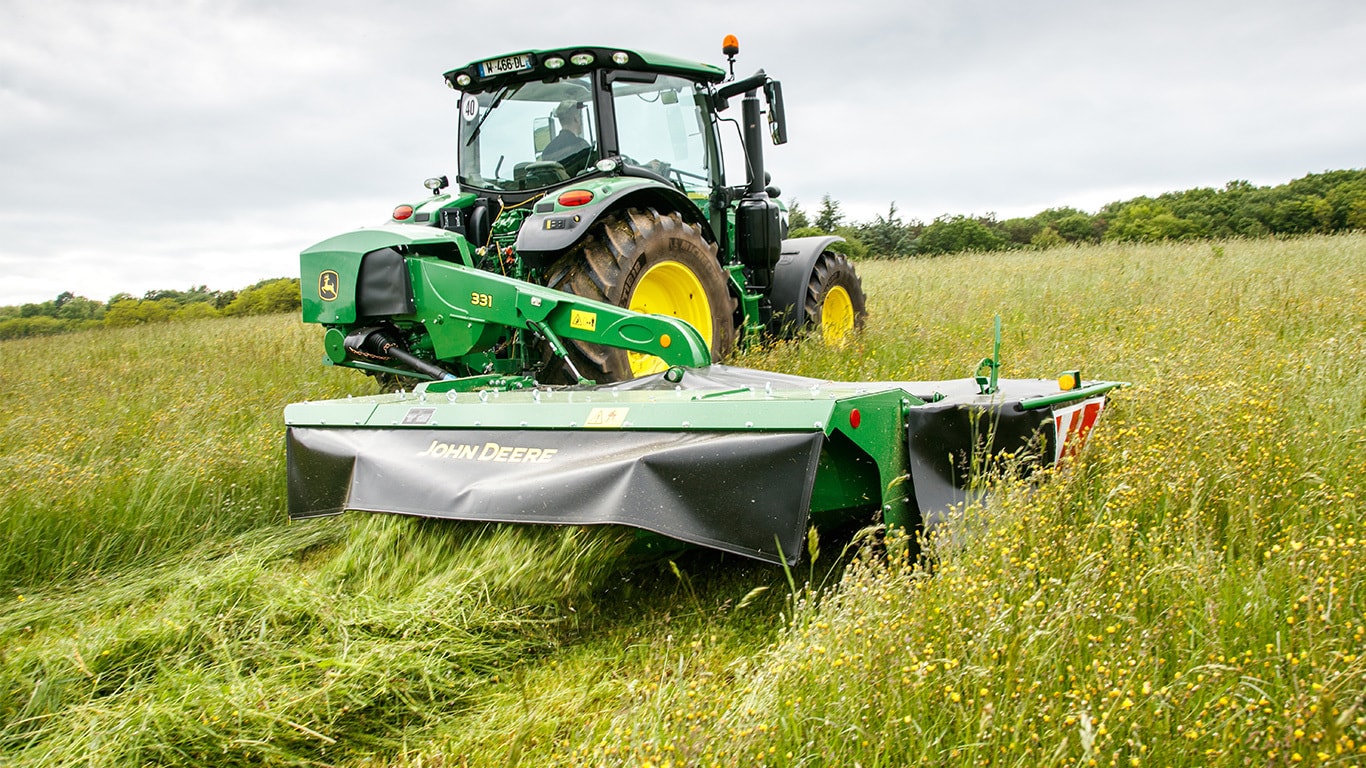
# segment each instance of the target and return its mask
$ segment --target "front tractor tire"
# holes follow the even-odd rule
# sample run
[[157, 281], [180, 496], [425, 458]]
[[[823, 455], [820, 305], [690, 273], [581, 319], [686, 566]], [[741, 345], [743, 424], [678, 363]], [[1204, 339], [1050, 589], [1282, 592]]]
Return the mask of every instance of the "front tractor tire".
[[815, 260], [806, 288], [803, 308], [804, 320], [803, 325], [831, 345], [843, 344], [859, 329], [863, 327], [866, 316], [866, 299], [860, 279], [845, 256], [833, 251], [825, 251]]
[[[737, 304], [730, 292], [728, 281], [718, 259], [716, 246], [705, 239], [699, 226], [686, 221], [676, 212], [662, 213], [652, 208], [630, 209], [607, 214], [585, 238], [549, 269], [547, 287], [645, 313], [667, 315], [686, 321], [696, 329], [709, 346], [714, 361], [721, 362], [734, 348], [736, 333], [734, 317]], [[657, 357], [584, 342], [564, 340], [573, 364], [584, 377], [603, 383], [625, 380], [666, 370], [667, 366]], [[561, 370], [558, 377], [573, 384], [569, 372]]]

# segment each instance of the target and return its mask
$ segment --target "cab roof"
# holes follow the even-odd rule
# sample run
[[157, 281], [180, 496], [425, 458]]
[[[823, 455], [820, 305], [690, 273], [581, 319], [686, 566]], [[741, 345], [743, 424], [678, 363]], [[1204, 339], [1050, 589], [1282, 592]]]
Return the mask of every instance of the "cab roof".
[[672, 74], [693, 80], [715, 84], [725, 80], [727, 71], [717, 66], [649, 52], [602, 46], [580, 46], [545, 50], [529, 50], [479, 60], [445, 73], [444, 77], [452, 87], [468, 93], [477, 93], [495, 90], [507, 84], [582, 74], [595, 69], [604, 69]]

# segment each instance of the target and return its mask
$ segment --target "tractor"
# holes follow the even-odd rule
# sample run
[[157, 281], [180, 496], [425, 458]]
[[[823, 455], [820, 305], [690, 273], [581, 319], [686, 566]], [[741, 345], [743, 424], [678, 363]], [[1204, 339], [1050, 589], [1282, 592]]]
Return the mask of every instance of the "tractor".
[[[540, 318], [538, 312], [514, 312], [506, 323], [488, 320], [510, 309], [497, 276], [642, 314], [677, 318], [695, 330], [714, 363], [724, 360], [739, 344], [812, 335], [837, 343], [863, 325], [867, 307], [860, 279], [831, 236], [787, 239], [786, 213], [765, 169], [763, 144], [788, 141], [781, 84], [761, 71], [739, 80], [733, 76], [738, 44], [731, 35], [722, 44], [729, 68], [621, 48], [575, 47], [501, 55], [446, 72], [444, 81], [459, 93], [458, 174], [426, 180], [430, 196], [397, 206], [385, 226], [348, 233], [305, 250], [301, 259], [304, 320], [325, 325], [328, 361], [372, 373], [391, 387], [452, 378], [482, 383], [490, 377], [547, 383], [616, 382], [668, 368], [662, 347], [686, 341], [665, 330], [632, 326], [626, 334], [604, 332], [613, 318], [627, 317], [545, 295], [542, 300], [563, 310]], [[723, 158], [722, 133], [735, 129], [743, 156]], [[743, 171], [744, 185], [727, 186], [726, 162]]]
[[[740, 80], [732, 76], [738, 44], [725, 40], [728, 69], [619, 48], [577, 47], [499, 55], [446, 73], [446, 82], [459, 92], [458, 175], [427, 180], [431, 196], [396, 208], [389, 223], [332, 237], [301, 252], [303, 319], [324, 326], [325, 361], [378, 376], [390, 393], [289, 405], [285, 410], [289, 515], [299, 519], [358, 511], [497, 523], [631, 526], [648, 552], [675, 545], [703, 546], [768, 562], [794, 564], [809, 526], [841, 525], [854, 520], [925, 531], [979, 497], [973, 469], [994, 455], [1051, 467], [1077, 452], [1118, 382], [1084, 380], [1075, 368], [1054, 379], [1001, 379], [999, 319], [994, 350], [967, 379], [947, 381], [839, 382], [720, 365], [737, 344], [810, 335], [837, 344], [862, 326], [866, 313], [862, 283], [831, 237], [786, 238], [782, 205], [764, 170], [763, 143], [787, 141], [781, 85], [761, 71]], [[727, 186], [720, 139], [728, 124], [740, 132], [745, 185]], [[739, 121], [727, 116], [738, 98]]]

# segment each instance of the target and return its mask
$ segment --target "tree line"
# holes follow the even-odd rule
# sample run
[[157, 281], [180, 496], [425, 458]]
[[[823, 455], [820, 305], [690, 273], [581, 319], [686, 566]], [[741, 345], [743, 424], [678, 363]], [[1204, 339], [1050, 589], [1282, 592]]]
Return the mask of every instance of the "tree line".
[[149, 291], [139, 298], [127, 293], [120, 293], [103, 302], [65, 292], [46, 302], [0, 307], [0, 340], [54, 334], [95, 327], [127, 327], [145, 324], [231, 316], [252, 315], [296, 311], [300, 308], [299, 280], [295, 278], [276, 278], [261, 281], [237, 291], [213, 291], [202, 285], [184, 291], [168, 290]]
[[[1109, 203], [1094, 214], [1068, 207], [1047, 209], [1033, 216], [997, 220], [993, 213], [982, 216], [944, 215], [927, 224], [917, 220], [903, 221], [893, 201], [886, 213], [866, 222], [848, 222], [837, 201], [825, 194], [815, 214], [808, 214], [795, 199], [787, 206], [791, 237], [835, 233], [846, 239], [833, 247], [854, 258], [932, 256], [967, 251], [997, 251], [1113, 241], [1147, 242], [1205, 238], [1260, 237], [1366, 230], [1366, 172], [1365, 168], [1310, 174], [1282, 185], [1259, 188], [1245, 181], [1231, 181], [1221, 188], [1199, 188]], [[237, 291], [212, 291], [201, 285], [185, 291], [151, 290], [139, 298], [121, 292], [104, 303], [66, 292], [46, 302], [0, 307], [0, 339], [53, 334], [97, 326], [116, 327], [214, 317], [298, 311], [301, 303], [298, 278], [273, 278]]]
[[927, 224], [917, 220], [903, 221], [893, 201], [885, 214], [865, 222], [847, 222], [838, 202], [825, 194], [814, 214], [809, 214], [794, 200], [788, 207], [791, 236], [839, 234], [847, 241], [834, 247], [854, 258], [932, 256], [965, 251], [996, 251], [1027, 248], [1042, 249], [1066, 245], [1110, 241], [1147, 242], [1190, 239], [1276, 236], [1366, 230], [1366, 170], [1341, 170], [1308, 175], [1282, 185], [1259, 187], [1244, 181], [1231, 181], [1221, 188], [1199, 188], [1109, 203], [1093, 214], [1069, 207], [1048, 209], [1033, 216], [998, 220], [992, 213], [984, 216], [944, 215]]

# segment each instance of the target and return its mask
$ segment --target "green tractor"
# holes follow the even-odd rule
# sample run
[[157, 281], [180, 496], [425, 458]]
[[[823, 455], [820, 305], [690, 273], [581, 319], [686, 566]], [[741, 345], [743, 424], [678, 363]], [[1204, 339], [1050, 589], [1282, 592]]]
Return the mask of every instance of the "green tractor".
[[[781, 85], [762, 71], [737, 81], [733, 74], [738, 45], [729, 36], [723, 47], [730, 69], [620, 48], [576, 47], [524, 52], [475, 62], [444, 74], [447, 84], [460, 93], [458, 171], [453, 188], [446, 176], [427, 180], [430, 197], [397, 207], [386, 225], [336, 236], [304, 251], [301, 258], [304, 320], [327, 326], [325, 345], [330, 363], [362, 369], [393, 385], [459, 378], [476, 387], [492, 380], [571, 384], [621, 381], [664, 370], [672, 364], [695, 365], [724, 360], [739, 343], [812, 334], [837, 343], [862, 325], [866, 312], [861, 282], [847, 259], [831, 247], [839, 237], [787, 238], [786, 215], [764, 169], [763, 143], [787, 141]], [[723, 159], [722, 131], [737, 130], [744, 156]], [[725, 160], [744, 169], [745, 185], [726, 186]]]
[[[829, 237], [785, 239], [782, 210], [764, 172], [762, 114], [774, 142], [786, 140], [781, 87], [762, 72], [738, 81], [718, 67], [614, 48], [564, 48], [491, 58], [445, 74], [460, 94], [459, 172], [454, 191], [445, 177], [427, 181], [432, 196], [394, 210], [392, 222], [328, 239], [301, 254], [303, 319], [323, 325], [327, 362], [359, 369], [396, 384], [388, 394], [290, 404], [285, 410], [289, 515], [301, 519], [355, 511], [494, 523], [630, 526], [647, 552], [687, 544], [777, 563], [796, 563], [809, 527], [873, 522], [926, 531], [980, 497], [977, 475], [996, 456], [1024, 466], [1056, 466], [1079, 449], [1118, 382], [1084, 380], [1076, 368], [1053, 380], [1000, 378], [999, 322], [994, 350], [968, 379], [944, 381], [838, 382], [718, 365], [737, 343], [812, 334], [836, 343], [862, 325], [866, 303], [859, 278]], [[724, 184], [720, 134], [738, 97], [747, 184]]]

